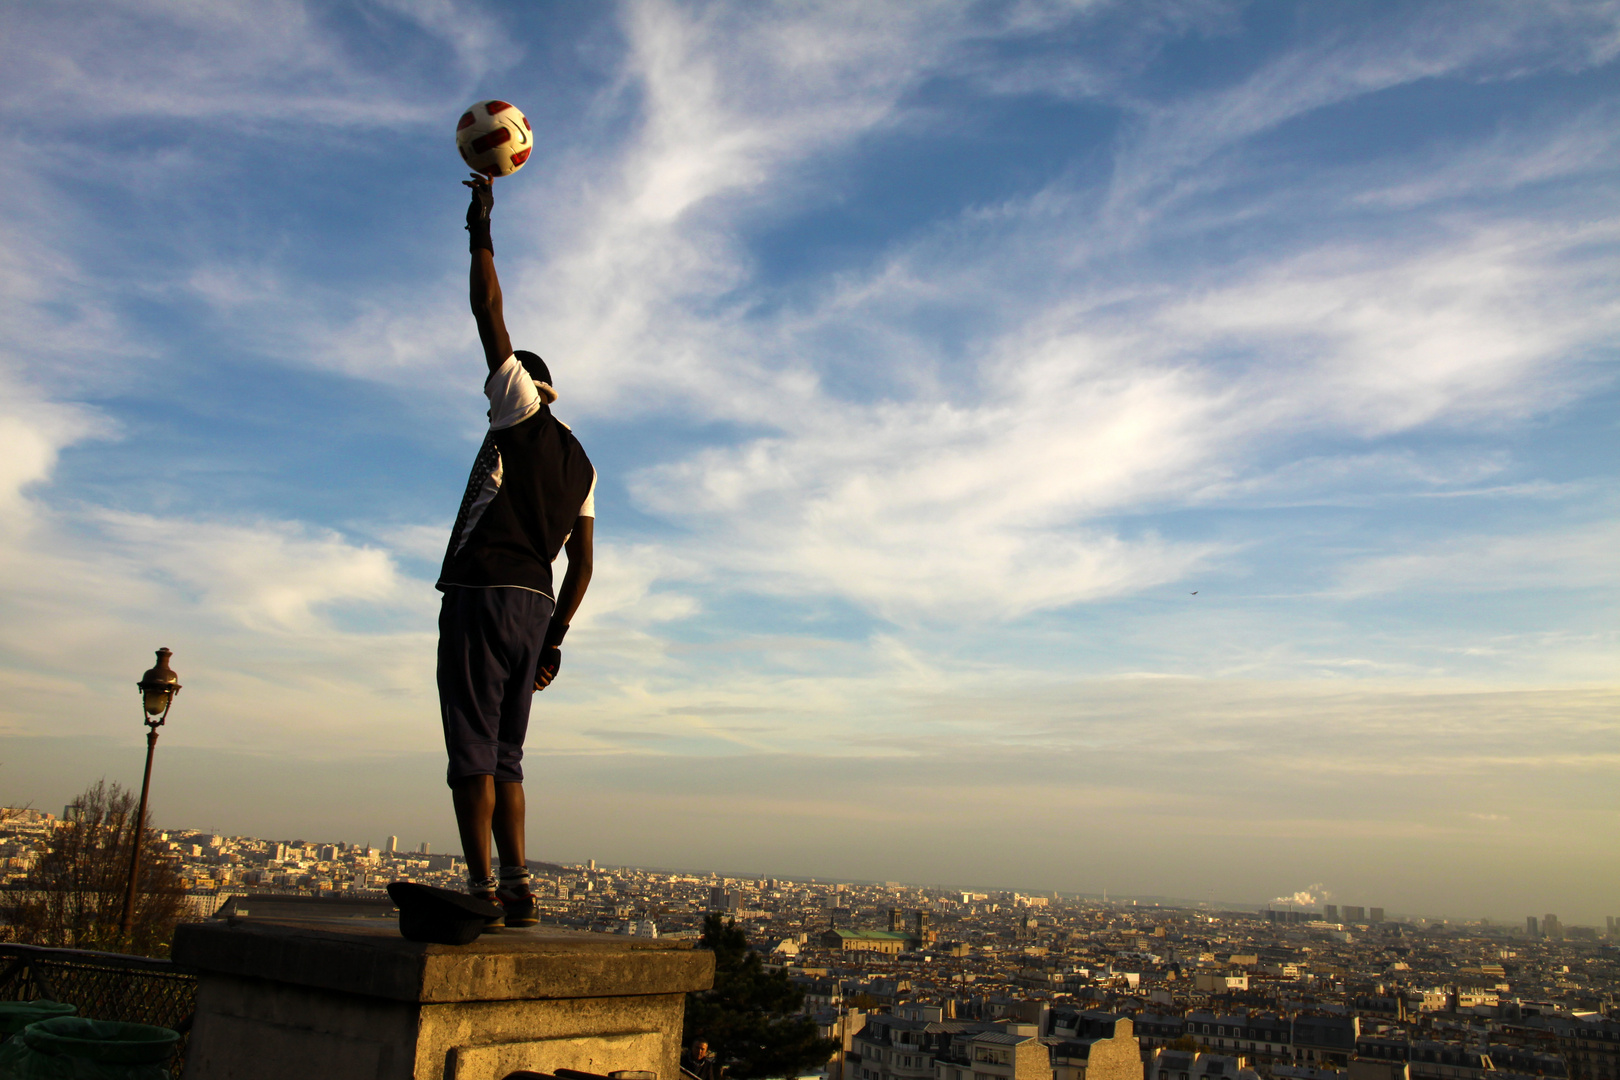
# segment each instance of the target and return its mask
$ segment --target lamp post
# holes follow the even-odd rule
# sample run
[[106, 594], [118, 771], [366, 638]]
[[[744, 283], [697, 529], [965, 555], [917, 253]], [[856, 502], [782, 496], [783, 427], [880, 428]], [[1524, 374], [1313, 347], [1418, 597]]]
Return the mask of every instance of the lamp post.
[[176, 673], [169, 667], [170, 648], [160, 648], [156, 653], [156, 664], [145, 673], [137, 685], [143, 696], [144, 722], [148, 727], [146, 761], [138, 812], [134, 826], [127, 889], [121, 921], [121, 933], [127, 938], [132, 934], [138, 883], [139, 866], [154, 751], [159, 727], [164, 724], [174, 698], [181, 688]]

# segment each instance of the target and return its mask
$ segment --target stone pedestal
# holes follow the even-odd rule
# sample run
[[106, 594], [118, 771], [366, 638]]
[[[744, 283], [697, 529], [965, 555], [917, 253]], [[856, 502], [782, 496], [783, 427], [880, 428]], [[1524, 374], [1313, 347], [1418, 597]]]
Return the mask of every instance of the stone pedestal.
[[174, 941], [173, 960], [199, 971], [196, 1017], [188, 1048], [185, 1075], [188, 1080], [283, 1080], [287, 1077], [342, 1077], [357, 1080], [501, 1080], [513, 1071], [569, 1068], [603, 1074], [621, 1070], [650, 1070], [661, 1080], [678, 1080], [684, 994], [712, 985], [713, 955], [678, 942], [549, 930], [497, 931], [465, 946], [429, 945], [404, 941], [393, 921], [274, 922], [242, 919], [180, 925]]

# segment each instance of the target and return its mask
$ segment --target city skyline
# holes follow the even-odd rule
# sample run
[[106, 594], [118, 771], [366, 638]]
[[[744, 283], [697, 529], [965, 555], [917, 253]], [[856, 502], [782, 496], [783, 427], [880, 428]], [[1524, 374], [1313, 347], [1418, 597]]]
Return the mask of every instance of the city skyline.
[[470, 101], [509, 97], [535, 124], [535, 157], [496, 188], [494, 242], [515, 343], [547, 357], [569, 422], [599, 467], [596, 577], [528, 738], [533, 855], [881, 880], [967, 880], [1196, 899], [1287, 896], [1320, 882], [1403, 911], [1534, 912], [1599, 923], [1620, 891], [1615, 793], [1620, 757], [1620, 397], [1615, 378], [1620, 268], [1620, 14], [1613, 5], [1007, 2], [898, 4], [219, 2], [13, 5], [0, 36], [0, 319], [0, 795], [54, 809], [98, 778], [138, 783], [141, 732], [133, 683], [164, 645], [184, 686], [156, 751], [154, 818], [258, 835], [406, 836], [455, 849], [434, 689], [435, 573], [484, 420], [453, 124]]
[[[1389, 919], [1382, 908], [1322, 905], [1321, 911], [1212, 909], [1003, 892], [957, 891], [900, 883], [821, 882], [679, 873], [607, 866], [531, 863], [534, 903], [546, 931], [510, 944], [530, 959], [563, 934], [584, 932], [596, 971], [611, 952], [713, 950], [716, 968], [729, 962], [769, 977], [784, 995], [783, 1018], [829, 1039], [805, 1050], [805, 1060], [828, 1080], [1266, 1080], [1603, 1080], [1620, 1058], [1620, 1026], [1613, 1017], [1620, 964], [1620, 918], [1609, 917], [1602, 928], [1565, 926], [1555, 913], [1506, 925]], [[243, 938], [261, 955], [266, 938], [301, 942], [296, 988], [312, 982], [310, 917], [336, 945], [345, 979], [363, 942], [389, 942], [396, 881], [455, 885], [460, 871], [453, 857], [180, 831], [153, 837], [186, 894], [174, 898], [193, 923], [176, 931], [176, 958], [189, 937]], [[41, 814], [0, 811], [0, 861], [13, 891], [32, 842], [55, 829]], [[687, 1023], [680, 1041], [719, 1043], [714, 1028]], [[504, 941], [485, 938], [473, 961], [486, 967]], [[577, 955], [581, 937], [568, 936], [564, 956]], [[323, 1018], [334, 1008], [330, 991], [319, 1001]], [[261, 983], [275, 979], [275, 969], [256, 968]], [[769, 1071], [810, 1076], [804, 1066]], [[715, 940], [728, 938], [735, 961]], [[1288, 900], [1318, 900], [1303, 890]]]
[[[748, 885], [761, 883], [916, 890], [976, 896], [982, 900], [1040, 897], [1149, 909], [1271, 911], [1314, 916], [1326, 921], [1364, 924], [1441, 922], [1504, 927], [1518, 926], [1520, 919], [1497, 914], [1461, 916], [1454, 912], [1404, 912], [1368, 902], [1353, 904], [1319, 882], [1294, 894], [1265, 900], [1226, 897], [1209, 902], [1183, 896], [1078, 890], [1009, 885], [1002, 882], [962, 881], [904, 881], [771, 873], [741, 868], [622, 864], [583, 857], [575, 861], [531, 860], [537, 866], [607, 875], [621, 872], [682, 876]], [[429, 879], [452, 884], [460, 882], [462, 852], [435, 848], [431, 841], [407, 841], [392, 833], [379, 842], [338, 839], [328, 836], [268, 837], [222, 833], [212, 829], [154, 826], [162, 842], [182, 837], [193, 843], [209, 838], [279, 849], [293, 847], [319, 852], [319, 860], [337, 859], [338, 853], [397, 856], [403, 861], [431, 859], [444, 875]], [[1561, 927], [1599, 930], [1613, 936], [1620, 916], [1605, 915], [1589, 923], [1545, 912], [1523, 917], [1532, 937], [1540, 934], [1546, 923], [1555, 922]], [[0, 826], [21, 822], [31, 830], [41, 814], [49, 824], [50, 812], [34, 808], [0, 807]], [[218, 891], [240, 891], [243, 882], [217, 884]], [[250, 889], [268, 888], [269, 882], [246, 882]], [[64, 806], [61, 821], [70, 818], [73, 803]], [[382, 880], [369, 886], [375, 892]], [[406, 880], [420, 880], [406, 873]]]

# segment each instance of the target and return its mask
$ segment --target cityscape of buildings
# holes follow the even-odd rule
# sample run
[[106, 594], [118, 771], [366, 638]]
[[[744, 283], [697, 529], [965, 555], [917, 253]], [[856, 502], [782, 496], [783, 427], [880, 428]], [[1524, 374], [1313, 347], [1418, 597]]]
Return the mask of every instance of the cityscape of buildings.
[[[1567, 926], [1551, 912], [1515, 924], [1390, 919], [1379, 906], [1336, 904], [1235, 910], [877, 883], [809, 881], [598, 867], [593, 862], [572, 866], [530, 863], [544, 924], [609, 933], [696, 938], [710, 912], [735, 920], [764, 958], [805, 990], [805, 1010], [842, 1048], [827, 1068], [828, 1080], [1371, 1080], [1620, 1080], [1620, 920], [1610, 916], [1603, 927]], [[460, 888], [466, 872], [459, 857], [389, 839], [381, 846], [266, 840], [175, 829], [158, 835], [185, 884], [192, 916], [206, 919], [235, 897], [240, 905], [256, 896], [384, 898], [386, 883], [403, 879]], [[18, 888], [60, 819], [35, 810], [9, 810], [0, 824], [0, 881]]]

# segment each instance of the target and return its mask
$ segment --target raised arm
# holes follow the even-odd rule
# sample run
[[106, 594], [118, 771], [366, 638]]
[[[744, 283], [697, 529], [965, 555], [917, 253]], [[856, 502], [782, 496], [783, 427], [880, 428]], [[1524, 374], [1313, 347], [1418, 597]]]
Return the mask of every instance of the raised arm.
[[577, 611], [589, 585], [593, 570], [593, 549], [594, 517], [577, 517], [565, 545], [568, 558], [568, 567], [558, 593], [555, 610], [547, 632], [536, 676], [535, 690], [543, 690], [555, 678], [560, 667], [560, 647], [572, 618]]
[[467, 213], [467, 226], [471, 259], [469, 289], [470, 303], [490, 372], [495, 371], [512, 353], [509, 336], [504, 321], [501, 290], [493, 259], [493, 251], [490, 230], [490, 213], [494, 204], [491, 178], [475, 173], [472, 180], [462, 182], [471, 189], [472, 196]]

